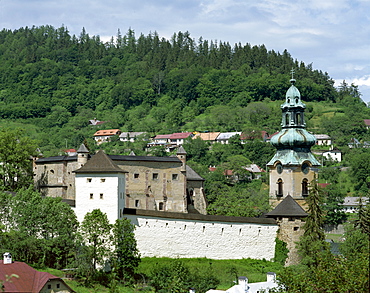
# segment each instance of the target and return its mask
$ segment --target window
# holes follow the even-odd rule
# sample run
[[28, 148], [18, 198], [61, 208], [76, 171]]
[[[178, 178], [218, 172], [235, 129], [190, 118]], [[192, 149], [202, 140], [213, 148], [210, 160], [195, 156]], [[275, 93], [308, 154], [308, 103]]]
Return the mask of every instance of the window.
[[103, 193], [100, 193], [100, 199], [103, 199]]
[[106, 182], [105, 181], [105, 178], [101, 178], [100, 181], [102, 183]]
[[305, 177], [305, 179], [303, 179], [302, 184], [302, 196], [308, 196], [308, 181]]
[[139, 200], [135, 200], [135, 206], [137, 209], [140, 205], [140, 201]]
[[172, 180], [178, 180], [178, 174], [172, 174]]
[[158, 173], [153, 173], [152, 175], [152, 179], [155, 180], [157, 180], [159, 177]]
[[93, 193], [90, 193], [90, 199], [93, 199]]
[[49, 289], [51, 289], [51, 285], [50, 284], [46, 287]]
[[289, 122], [289, 115], [288, 112], [285, 116], [285, 124], [287, 127], [290, 123]]
[[163, 202], [160, 202], [159, 205], [159, 210], [163, 210], [164, 209], [164, 205]]
[[135, 173], [134, 175], [134, 179], [138, 179], [139, 177], [139, 173]]
[[90, 183], [92, 182], [92, 178], [87, 178], [87, 182]]
[[60, 284], [58, 282], [56, 285], [56, 288], [60, 289], [58, 288], [60, 288]]
[[279, 178], [277, 182], [278, 188], [276, 195], [277, 196], [283, 196], [283, 183], [282, 179]]
[[296, 114], [296, 118], [297, 122], [296, 120], [297, 125], [301, 125], [302, 124], [301, 121], [301, 114], [299, 113]]

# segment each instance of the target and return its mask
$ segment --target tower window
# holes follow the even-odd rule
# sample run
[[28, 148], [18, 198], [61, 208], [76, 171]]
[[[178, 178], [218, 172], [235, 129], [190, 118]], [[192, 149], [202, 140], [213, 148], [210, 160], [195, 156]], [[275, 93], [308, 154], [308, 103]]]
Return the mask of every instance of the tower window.
[[276, 191], [276, 196], [280, 196], [279, 197], [283, 196], [283, 183], [282, 179], [279, 178], [277, 182], [278, 188], [277, 193]]
[[138, 179], [139, 177], [139, 173], [134, 173], [134, 179]]
[[140, 205], [140, 201], [139, 200], [135, 200], [135, 206], [137, 209]]
[[100, 199], [103, 199], [103, 193], [100, 193]]
[[153, 173], [152, 175], [152, 179], [155, 180], [159, 179], [158, 178], [158, 173]]
[[163, 202], [160, 202], [158, 208], [159, 206], [159, 210], [164, 210], [164, 206]]
[[90, 193], [90, 199], [93, 199], [93, 193]]
[[289, 116], [288, 112], [285, 116], [285, 123], [287, 127], [290, 123], [289, 122]]
[[302, 196], [308, 196], [308, 181], [305, 177], [305, 179], [303, 179], [302, 184]]
[[172, 174], [172, 180], [178, 180], [178, 174]]
[[302, 123], [301, 118], [301, 114], [299, 113], [296, 114], [296, 118], [297, 122], [296, 120], [297, 125], [301, 125]]

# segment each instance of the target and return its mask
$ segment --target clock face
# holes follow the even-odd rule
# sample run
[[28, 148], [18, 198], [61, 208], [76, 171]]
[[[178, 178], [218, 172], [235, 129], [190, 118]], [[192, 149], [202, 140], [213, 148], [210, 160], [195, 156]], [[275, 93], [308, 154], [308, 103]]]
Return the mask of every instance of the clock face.
[[276, 169], [279, 174], [281, 174], [283, 172], [283, 168], [281, 164], [279, 162], [276, 166]]
[[309, 165], [307, 163], [303, 163], [305, 164], [302, 164], [302, 171], [305, 175], [306, 174], [309, 172]]

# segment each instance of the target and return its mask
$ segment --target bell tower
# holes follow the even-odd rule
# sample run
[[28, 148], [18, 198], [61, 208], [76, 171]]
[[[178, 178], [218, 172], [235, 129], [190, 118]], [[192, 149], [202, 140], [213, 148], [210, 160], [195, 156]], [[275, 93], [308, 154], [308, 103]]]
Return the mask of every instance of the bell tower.
[[299, 91], [295, 86], [296, 81], [293, 77], [294, 70], [292, 70], [291, 86], [286, 93], [286, 101], [281, 105], [282, 113], [282, 130], [271, 138], [271, 143], [276, 149], [276, 153], [267, 165], [269, 169], [270, 177], [270, 182], [269, 201], [274, 207], [289, 195], [301, 206], [305, 207], [306, 198], [309, 194], [309, 185], [314, 178], [320, 164], [311, 152], [311, 147], [315, 144], [316, 140], [314, 136], [307, 131], [304, 116], [305, 105], [301, 100], [301, 96]]

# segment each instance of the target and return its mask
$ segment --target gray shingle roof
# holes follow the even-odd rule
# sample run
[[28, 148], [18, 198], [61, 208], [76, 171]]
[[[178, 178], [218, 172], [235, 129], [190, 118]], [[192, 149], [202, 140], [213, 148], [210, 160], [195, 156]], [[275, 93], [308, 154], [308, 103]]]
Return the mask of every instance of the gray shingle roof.
[[276, 208], [265, 215], [268, 217], [304, 217], [308, 216], [308, 215], [298, 203], [289, 195], [282, 201], [282, 202], [275, 207]]
[[197, 173], [189, 166], [187, 164], [186, 169], [186, 176], [187, 180], [201, 181], [205, 181], [205, 179], [203, 178]]

